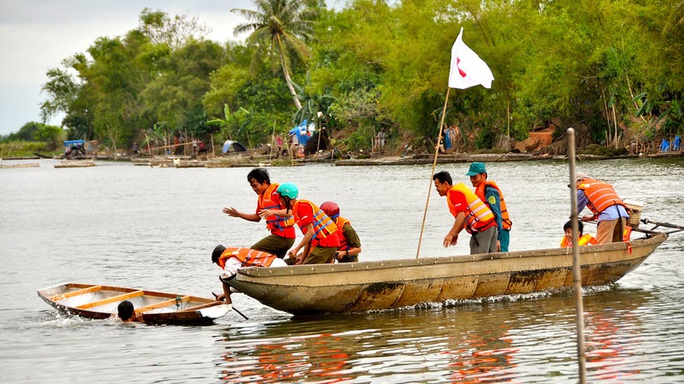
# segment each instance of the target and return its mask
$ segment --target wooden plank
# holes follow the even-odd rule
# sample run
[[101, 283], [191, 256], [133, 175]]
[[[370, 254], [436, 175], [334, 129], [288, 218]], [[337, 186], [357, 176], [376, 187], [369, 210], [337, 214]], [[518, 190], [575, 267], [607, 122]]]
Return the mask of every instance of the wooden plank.
[[89, 293], [100, 291], [103, 286], [97, 285], [92, 286], [77, 290], [60, 294], [54, 296], [49, 298], [52, 301], [58, 301], [77, 296]]
[[87, 309], [110, 303], [127, 299], [137, 297], [144, 295], [144, 291], [134, 291], [125, 294], [114, 296], [85, 304], [77, 307], [79, 309]]
[[[175, 297], [174, 299], [170, 299], [135, 309], [136, 314], [137, 313], [142, 313], [156, 309], [165, 307], [171, 305], [175, 305], [176, 301]], [[192, 298], [189, 296], [182, 296], [181, 298], [181, 302], [186, 302], [190, 300]]]

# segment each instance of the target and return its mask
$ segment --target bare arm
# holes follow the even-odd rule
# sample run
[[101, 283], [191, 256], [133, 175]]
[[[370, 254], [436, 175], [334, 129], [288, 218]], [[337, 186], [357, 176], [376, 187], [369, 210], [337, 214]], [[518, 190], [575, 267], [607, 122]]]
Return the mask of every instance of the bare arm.
[[298, 264], [305, 259], [308, 254], [310, 250], [310, 245], [312, 237], [313, 239], [314, 233], [313, 224], [309, 223], [306, 227], [306, 232], [300, 243], [289, 251], [288, 250], [288, 254], [291, 258], [295, 258], [299, 252], [300, 249], [305, 248], [303, 254], [302, 260], [297, 260]]
[[443, 242], [443, 246], [446, 247], [457, 244], [458, 235], [463, 228], [465, 221], [465, 214], [461, 211], [456, 217], [453, 225], [451, 229], [445, 237]]
[[230, 215], [232, 217], [236, 217], [241, 218], [245, 220], [256, 222], [258, 222], [261, 220], [261, 216], [254, 214], [243, 213], [236, 210], [235, 208], [231, 207], [224, 207], [222, 211], [226, 214]]
[[259, 215], [261, 218], [265, 218], [272, 215], [275, 215], [283, 217], [288, 217], [292, 215], [292, 214], [289, 210], [283, 209], [265, 209], [260, 211], [259, 210]]

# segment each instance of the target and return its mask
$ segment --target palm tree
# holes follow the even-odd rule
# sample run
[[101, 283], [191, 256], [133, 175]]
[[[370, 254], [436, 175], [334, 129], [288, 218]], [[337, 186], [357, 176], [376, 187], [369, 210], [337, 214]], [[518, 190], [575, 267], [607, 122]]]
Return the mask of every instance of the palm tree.
[[304, 41], [311, 39], [313, 20], [316, 14], [316, 10], [307, 6], [303, 0], [253, 0], [257, 10], [235, 9], [230, 10], [246, 18], [249, 22], [238, 25], [233, 31], [236, 36], [245, 32], [252, 32], [247, 41], [255, 43], [257, 48], [253, 60], [269, 55], [278, 55], [287, 85], [298, 109], [302, 107], [292, 83], [290, 72], [290, 64], [293, 58], [302, 60], [311, 55]]

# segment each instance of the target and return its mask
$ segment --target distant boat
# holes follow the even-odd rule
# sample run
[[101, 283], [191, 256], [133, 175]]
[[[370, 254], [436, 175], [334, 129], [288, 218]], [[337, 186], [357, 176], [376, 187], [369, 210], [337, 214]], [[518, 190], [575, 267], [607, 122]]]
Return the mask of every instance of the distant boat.
[[[412, 306], [425, 303], [441, 303], [449, 301], [477, 299], [495, 296], [524, 294], [568, 290], [573, 287], [573, 263], [572, 248], [557, 248], [499, 253], [332, 264], [318, 264], [271, 268], [240, 268], [234, 278], [224, 280], [239, 291], [272, 308], [294, 314], [306, 314], [384, 310]], [[607, 285], [615, 282], [637, 267], [661, 244], [668, 238], [668, 233], [648, 232], [648, 237], [625, 242], [580, 247], [582, 287]]]
[[231, 305], [213, 299], [172, 293], [166, 293], [102, 285], [71, 283], [66, 283], [38, 290], [38, 295], [46, 302], [63, 313], [94, 319], [106, 319], [117, 313], [117, 305], [124, 300], [128, 300], [133, 304], [136, 312], [141, 315], [143, 322], [151, 324], [185, 324], [194, 325], [211, 324], [215, 319], [223, 316], [232, 309]]
[[96, 165], [94, 161], [95, 160], [89, 159], [91, 160], [62, 160], [59, 164], [55, 164], [53, 168], [74, 168], [87, 167], [91, 167]]
[[24, 163], [8, 164], [2, 163], [1, 158], [0, 161], [0, 168], [29, 168], [40, 167], [40, 163]]

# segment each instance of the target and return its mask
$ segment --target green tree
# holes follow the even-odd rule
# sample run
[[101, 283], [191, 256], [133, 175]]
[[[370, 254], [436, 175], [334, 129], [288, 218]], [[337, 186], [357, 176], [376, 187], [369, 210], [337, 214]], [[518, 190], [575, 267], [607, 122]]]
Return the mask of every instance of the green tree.
[[254, 4], [257, 10], [241, 9], [232, 9], [231, 11], [237, 13], [250, 21], [239, 25], [233, 30], [236, 36], [246, 32], [251, 32], [248, 41], [256, 45], [256, 49], [253, 58], [262, 60], [277, 57], [290, 93], [298, 110], [302, 107], [294, 88], [291, 77], [291, 66], [294, 59], [304, 60], [311, 55], [305, 41], [312, 39], [312, 24], [316, 14], [316, 10], [300, 0], [254, 0]]

